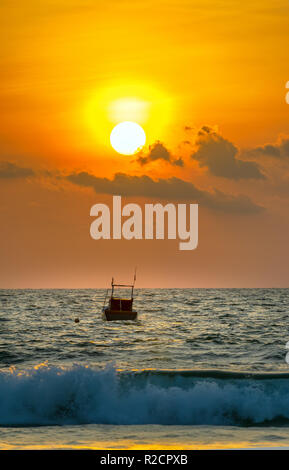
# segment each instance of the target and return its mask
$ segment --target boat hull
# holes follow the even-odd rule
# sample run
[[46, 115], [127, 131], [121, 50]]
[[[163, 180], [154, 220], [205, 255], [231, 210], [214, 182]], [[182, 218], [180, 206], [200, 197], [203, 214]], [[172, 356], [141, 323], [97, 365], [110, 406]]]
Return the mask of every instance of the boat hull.
[[127, 320], [135, 320], [137, 317], [137, 312], [135, 311], [123, 311], [107, 309], [107, 308], [103, 310], [103, 314], [104, 318], [108, 321]]

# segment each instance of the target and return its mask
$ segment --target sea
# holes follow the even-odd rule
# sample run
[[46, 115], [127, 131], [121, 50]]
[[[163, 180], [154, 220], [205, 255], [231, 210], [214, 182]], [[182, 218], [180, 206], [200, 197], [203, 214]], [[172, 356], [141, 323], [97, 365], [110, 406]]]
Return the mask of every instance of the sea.
[[134, 306], [138, 313], [137, 321], [106, 322], [101, 315], [106, 289], [80, 289], [0, 290], [0, 449], [230, 449], [289, 448], [289, 338], [289, 289], [139, 289], [135, 290]]

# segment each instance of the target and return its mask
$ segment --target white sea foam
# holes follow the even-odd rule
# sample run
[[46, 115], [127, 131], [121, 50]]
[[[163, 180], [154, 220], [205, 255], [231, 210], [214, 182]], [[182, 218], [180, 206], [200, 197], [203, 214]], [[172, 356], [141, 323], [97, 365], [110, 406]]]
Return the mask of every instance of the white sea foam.
[[199, 425], [203, 424], [220, 425], [275, 425], [289, 423], [289, 378], [248, 378], [244, 376], [240, 378], [221, 373], [219, 378], [209, 373], [198, 376], [196, 372], [183, 375], [181, 372], [155, 373], [142, 372], [138, 373], [120, 373], [112, 368], [99, 370], [76, 365], [67, 369], [50, 367], [28, 370], [20, 374], [13, 371], [0, 373], [0, 426], [56, 425], [94, 423], [99, 424], [150, 424]]

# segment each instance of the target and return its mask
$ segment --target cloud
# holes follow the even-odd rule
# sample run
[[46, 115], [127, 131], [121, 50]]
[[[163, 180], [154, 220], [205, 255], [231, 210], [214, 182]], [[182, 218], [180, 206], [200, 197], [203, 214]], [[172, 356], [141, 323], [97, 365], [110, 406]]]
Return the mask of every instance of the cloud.
[[132, 176], [122, 173], [117, 173], [112, 180], [95, 176], [86, 172], [70, 174], [67, 179], [71, 182], [80, 186], [89, 187], [93, 188], [96, 193], [115, 195], [120, 195], [130, 197], [139, 197], [156, 198], [160, 200], [179, 201], [188, 201], [198, 203], [210, 209], [224, 212], [250, 214], [262, 212], [263, 207], [258, 206], [247, 197], [242, 195], [228, 195], [220, 191], [216, 190], [212, 193], [207, 191], [198, 189], [194, 184], [175, 177], [155, 180], [146, 175], [138, 176]]
[[289, 137], [282, 137], [276, 142], [278, 143], [270, 144], [266, 144], [263, 146], [259, 146], [250, 150], [250, 153], [253, 153], [254, 155], [261, 156], [266, 156], [278, 158], [288, 158], [289, 156]]
[[154, 144], [149, 147], [149, 152], [145, 155], [140, 155], [137, 160], [141, 165], [145, 165], [151, 162], [158, 160], [162, 160], [167, 162], [173, 165], [180, 166], [184, 166], [184, 163], [181, 157], [177, 159], [174, 159], [170, 152], [168, 150], [164, 145], [164, 144], [157, 140]]
[[285, 157], [289, 157], [289, 138], [285, 138], [287, 139], [282, 139], [280, 147], [281, 155]]
[[252, 151], [260, 154], [267, 155], [275, 157], [280, 157], [280, 150], [277, 146], [269, 144], [265, 144], [267, 145], [257, 147]]
[[197, 160], [202, 167], [207, 167], [212, 175], [236, 180], [243, 179], [264, 179], [264, 175], [261, 173], [257, 163], [249, 161], [245, 161], [237, 159], [238, 150], [236, 146], [229, 141], [225, 139], [213, 129], [207, 126], [203, 126], [199, 131], [195, 142], [197, 149], [191, 156], [194, 160]]
[[0, 179], [6, 179], [25, 178], [30, 176], [34, 176], [35, 173], [32, 169], [28, 168], [19, 167], [19, 166], [11, 162], [5, 161], [1, 162], [0, 163]]

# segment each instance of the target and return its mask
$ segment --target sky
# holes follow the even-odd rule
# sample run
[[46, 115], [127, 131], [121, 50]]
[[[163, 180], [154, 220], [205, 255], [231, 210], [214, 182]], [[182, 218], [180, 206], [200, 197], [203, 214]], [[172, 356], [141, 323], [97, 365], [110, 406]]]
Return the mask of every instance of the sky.
[[[289, 273], [288, 239], [289, 230], [289, 107], [285, 99], [287, 91], [289, 38], [288, 27], [289, 5], [287, 0], [240, 1], [236, 0], [137, 0], [133, 2], [120, 0], [2, 0], [0, 6], [0, 260], [0, 288], [91, 288], [108, 286], [112, 275], [119, 281], [130, 282], [136, 265], [138, 270], [137, 287], [288, 287]], [[196, 250], [180, 252], [177, 240], [93, 240], [90, 235], [90, 209], [95, 203], [111, 204], [113, 194], [122, 194], [123, 203], [199, 203], [199, 243]], [[136, 155], [120, 155], [110, 145], [110, 134], [115, 125], [124, 121], [138, 122], [146, 133], [146, 145]]]

